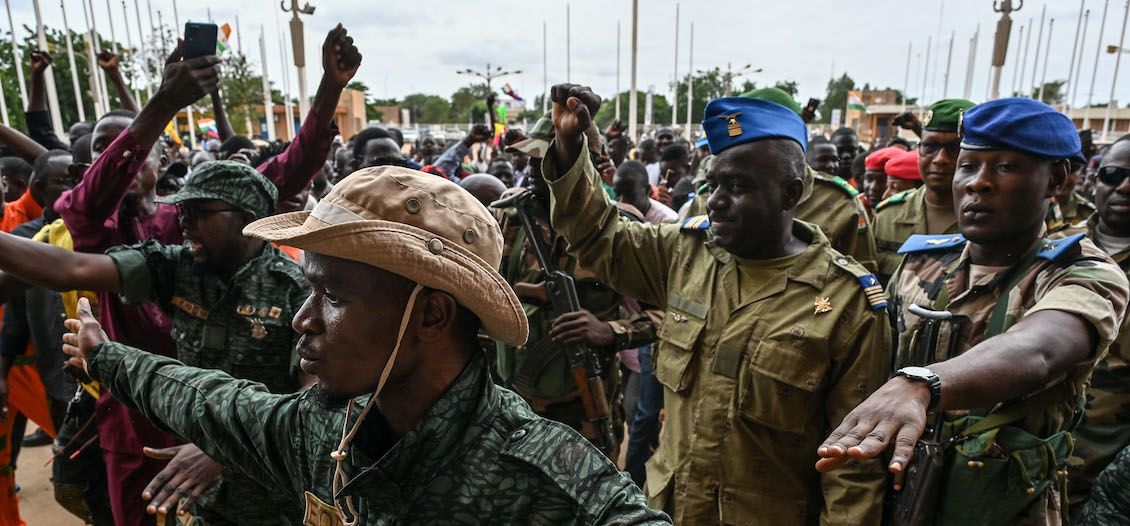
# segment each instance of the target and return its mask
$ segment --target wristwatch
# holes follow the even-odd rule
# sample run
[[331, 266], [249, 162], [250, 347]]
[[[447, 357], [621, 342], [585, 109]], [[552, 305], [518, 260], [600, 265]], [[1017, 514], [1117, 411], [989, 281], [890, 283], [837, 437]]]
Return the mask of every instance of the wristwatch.
[[941, 394], [941, 378], [929, 369], [924, 367], [911, 366], [899, 369], [896, 374], [902, 376], [911, 380], [925, 383], [929, 389], [930, 397], [930, 401], [926, 411], [931, 411], [936, 407], [940, 400]]

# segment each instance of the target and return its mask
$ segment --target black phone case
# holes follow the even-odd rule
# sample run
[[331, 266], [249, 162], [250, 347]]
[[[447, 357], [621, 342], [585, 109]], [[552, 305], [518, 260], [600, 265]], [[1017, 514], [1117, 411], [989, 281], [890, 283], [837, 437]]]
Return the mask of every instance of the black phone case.
[[211, 23], [197, 23], [189, 22], [185, 24], [184, 35], [184, 47], [182, 56], [184, 60], [210, 55], [216, 54], [217, 36], [218, 30], [216, 25]]

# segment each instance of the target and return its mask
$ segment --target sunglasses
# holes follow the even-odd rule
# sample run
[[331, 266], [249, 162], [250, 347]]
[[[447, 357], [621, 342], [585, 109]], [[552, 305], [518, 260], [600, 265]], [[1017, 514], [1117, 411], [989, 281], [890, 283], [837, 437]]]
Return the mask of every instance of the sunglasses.
[[1113, 187], [1121, 185], [1124, 180], [1130, 177], [1130, 168], [1126, 168], [1114, 166], [1104, 166], [1098, 169], [1097, 175], [1098, 179], [1102, 184]]
[[919, 147], [921, 155], [924, 157], [932, 157], [944, 149], [950, 158], [955, 158], [960, 152], [960, 141], [953, 141], [955, 142], [941, 143], [921, 143]]

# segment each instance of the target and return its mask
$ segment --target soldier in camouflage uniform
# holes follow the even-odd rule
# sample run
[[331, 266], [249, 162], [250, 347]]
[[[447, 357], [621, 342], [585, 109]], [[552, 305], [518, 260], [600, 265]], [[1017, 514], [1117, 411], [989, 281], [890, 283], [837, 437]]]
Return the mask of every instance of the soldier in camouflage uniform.
[[1106, 467], [1099, 476], [1096, 481], [1090, 497], [1083, 509], [1080, 520], [1075, 523], [1079, 526], [1102, 526], [1121, 525], [1130, 523], [1130, 494], [1127, 490], [1130, 485], [1130, 447], [1122, 450], [1111, 464]]
[[260, 220], [247, 227], [246, 234], [303, 249], [312, 293], [291, 322], [302, 335], [298, 345], [303, 370], [318, 379], [314, 389], [284, 396], [218, 371], [201, 370], [106, 340], [86, 308], [67, 326], [80, 332], [64, 337], [64, 351], [127, 405], [134, 406], [161, 425], [197, 443], [228, 468], [252, 477], [294, 504], [305, 505], [304, 525], [443, 524], [671, 524], [667, 516], [646, 507], [642, 493], [586, 440], [566, 426], [536, 416], [517, 395], [493, 384], [476, 337], [479, 329], [511, 346], [523, 343], [529, 331], [517, 297], [496, 270], [504, 253], [496, 220], [472, 196], [445, 179], [396, 166], [362, 169], [340, 182], [311, 212], [297, 212]]
[[[1044, 239], [1044, 203], [1066, 178], [1069, 158], [1078, 155], [1080, 146], [1071, 121], [1052, 108], [1029, 98], [995, 100], [965, 111], [961, 149], [952, 186], [961, 234], [911, 237], [900, 250], [906, 256], [890, 284], [899, 337], [897, 365], [906, 366], [837, 427], [821, 447], [819, 470], [833, 469], [847, 459], [873, 458], [889, 448], [895, 449], [889, 465], [898, 490], [915, 442], [923, 432], [928, 411], [946, 411], [945, 438], [966, 435], [946, 452], [946, 467], [939, 482], [942, 489], [937, 521], [948, 524], [1059, 524], [1065, 519], [1063, 493], [1074, 413], [1094, 363], [1103, 356], [1116, 336], [1129, 297], [1125, 272], [1082, 235], [1056, 240]], [[910, 362], [911, 340], [917, 337], [918, 318], [907, 309], [914, 304], [964, 317], [957, 354], [951, 357], [941, 348], [925, 365]]]
[[[541, 232], [542, 238], [550, 243], [550, 258], [558, 268], [573, 276], [583, 311], [561, 315], [553, 311], [545, 292], [541, 270], [528, 237], [513, 209], [503, 209], [500, 223], [504, 238], [504, 255], [500, 271], [516, 292], [522, 303], [530, 328], [530, 338], [524, 346], [508, 346], [496, 341], [496, 371], [503, 385], [518, 392], [540, 416], [566, 424], [591, 440], [596, 438], [596, 430], [589, 425], [575, 380], [563, 352], [540, 367], [540, 374], [521, 374], [523, 368], [538, 362], [531, 352], [544, 353], [555, 344], [577, 343], [589, 346], [598, 356], [604, 376], [604, 388], [613, 416], [613, 430], [617, 444], [606, 452], [615, 461], [623, 433], [624, 415], [618, 400], [620, 393], [619, 368], [615, 352], [645, 345], [655, 341], [655, 323], [646, 314], [626, 315], [623, 297], [604, 284], [566, 252], [565, 239], [552, 230], [549, 221], [549, 196], [540, 166], [553, 137], [553, 123], [548, 115], [536, 121], [528, 136], [509, 147], [528, 155], [532, 158], [524, 189], [515, 189], [508, 193], [528, 191], [539, 197], [532, 215]], [[537, 377], [531, 384], [519, 381], [524, 377]], [[628, 220], [641, 220], [624, 212]]]
[[557, 139], [542, 167], [552, 191], [552, 223], [569, 242], [570, 252], [616, 290], [665, 310], [654, 358], [656, 379], [663, 385], [666, 416], [658, 450], [647, 464], [647, 488], [651, 504], [669, 511], [678, 524], [878, 524], [884, 474], [878, 461], [856, 463], [843, 473], [822, 476], [811, 469], [815, 449], [825, 430], [885, 379], [889, 342], [882, 289], [865, 268], [831, 248], [826, 237], [813, 225], [792, 219], [791, 212], [803, 193], [805, 126], [796, 113], [781, 105], [761, 99], [727, 98], [709, 103], [703, 123], [717, 160], [711, 172], [710, 219], [702, 215], [678, 224], [650, 225], [619, 220], [615, 206], [602, 195], [594, 166], [582, 152], [587, 144], [580, 134], [601, 102], [587, 87], [560, 84], [552, 89]]
[[886, 285], [903, 258], [897, 251], [912, 234], [951, 234], [957, 232], [956, 216], [953, 207], [952, 183], [960, 141], [957, 131], [960, 114], [975, 104], [965, 99], [945, 99], [931, 104], [924, 125], [920, 125], [912, 113], [906, 125], [920, 134], [922, 138], [919, 148], [919, 172], [923, 179], [923, 185], [915, 189], [895, 194], [877, 204], [873, 228], [878, 254], [878, 277]]
[[[1130, 444], [1130, 326], [1128, 317], [1122, 323], [1117, 339], [1111, 344], [1108, 354], [1099, 361], [1094, 370], [1086, 393], [1087, 401], [1084, 418], [1074, 432], [1075, 444], [1069, 470], [1071, 477], [1068, 487], [1073, 514], [1085, 500], [1095, 479], [1102, 470], [1124, 448]], [[1114, 143], [1103, 158], [1095, 188], [1095, 195], [1099, 211], [1086, 220], [1082, 230], [1130, 276], [1130, 209], [1130, 183], [1126, 180], [1130, 172], [1130, 140], [1124, 138]], [[1074, 234], [1073, 228], [1062, 232], [1067, 235]]]
[[[288, 322], [311, 291], [298, 265], [274, 246], [242, 235], [242, 227], [257, 218], [272, 214], [277, 197], [277, 187], [251, 167], [231, 161], [214, 161], [199, 165], [185, 188], [165, 200], [178, 205], [186, 244], [173, 246], [150, 241], [137, 245], [112, 248], [107, 255], [76, 253], [38, 243], [14, 245], [15, 238], [4, 237], [0, 268], [28, 281], [59, 290], [85, 290], [118, 292], [127, 304], [154, 302], [172, 317], [178, 358], [186, 364], [222, 370], [236, 377], [262, 383], [274, 393], [291, 393], [300, 387], [297, 355], [293, 351], [298, 338]], [[301, 514], [295, 503], [279, 499], [251, 480], [233, 471], [211, 484], [221, 467], [206, 458], [195, 445], [190, 444], [149, 453], [160, 458], [177, 459], [145, 489], [151, 513], [168, 513], [182, 497], [189, 500], [182, 507], [192, 512], [197, 524], [290, 524]], [[195, 463], [205, 476], [178, 476], [172, 466]]]
[[[853, 258], [865, 267], [872, 270], [876, 268], [877, 252], [869, 218], [860, 193], [846, 181], [834, 175], [818, 172], [807, 166], [804, 176], [805, 192], [794, 213], [796, 219], [818, 225], [830, 242], [832, 248]], [[788, 94], [777, 88], [763, 88], [742, 95], [782, 104], [800, 115], [803, 110]], [[708, 186], [700, 183], [696, 197], [682, 218], [706, 214], [710, 191]], [[707, 171], [712, 164], [705, 164]]]
[[1054, 233], [1088, 220], [1096, 210], [1096, 206], [1074, 190], [1081, 184], [1086, 165], [1084, 162], [1077, 160], [1072, 163], [1072, 171], [1063, 187], [1050, 202], [1046, 219], [1049, 233]]

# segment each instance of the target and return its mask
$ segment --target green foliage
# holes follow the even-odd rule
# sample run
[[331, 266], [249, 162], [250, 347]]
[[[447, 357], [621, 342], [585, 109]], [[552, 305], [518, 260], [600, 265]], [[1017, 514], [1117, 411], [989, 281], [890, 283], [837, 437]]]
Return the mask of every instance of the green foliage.
[[[855, 90], [856, 86], [855, 82], [845, 73], [840, 78], [829, 80], [827, 87], [827, 93], [819, 108], [820, 116], [817, 122], [827, 124], [831, 122], [831, 117], [833, 109], [839, 109], [842, 111], [846, 106], [847, 96], [849, 91]], [[840, 118], [842, 123], [843, 117]]]
[[[1044, 91], [1042, 101], [1047, 104], [1052, 105], [1064, 103], [1065, 94], [1063, 92], [1063, 88], [1066, 82], [1065, 80], [1054, 80], [1044, 84]], [[1036, 99], [1039, 95], [1039, 87], [1034, 87], [1029, 97]]]
[[400, 104], [401, 108], [409, 109], [413, 123], [441, 123], [446, 122], [451, 110], [451, 105], [447, 99], [439, 96], [420, 93], [417, 93], [406, 96]]
[[[255, 73], [248, 58], [234, 49], [230, 49], [223, 58], [224, 62], [221, 82], [224, 105], [231, 123], [237, 134], [252, 135], [252, 130], [245, 129], [248, 121], [259, 122], [257, 105], [262, 103], [263, 93], [262, 76]], [[280, 95], [280, 104], [282, 99]]]
[[784, 91], [790, 95], [795, 98], [799, 90], [797, 82], [792, 80], [777, 81], [773, 86]]
[[[653, 98], [653, 124], [664, 125], [671, 125], [671, 106], [665, 95], [655, 94]], [[603, 129], [615, 119], [615, 98], [610, 98], [604, 100], [595, 118], [598, 128]], [[628, 123], [630, 92], [623, 92], [619, 94], [621, 105], [621, 120]], [[641, 125], [645, 120], [646, 98], [646, 92], [640, 91], [638, 95], [638, 121]], [[678, 117], [681, 122], [685, 117], [684, 110], [680, 108]]]
[[459, 88], [451, 97], [451, 102], [448, 117], [448, 122], [458, 123], [463, 122], [485, 122], [487, 109], [486, 98], [490, 93], [485, 83], [480, 83]]

